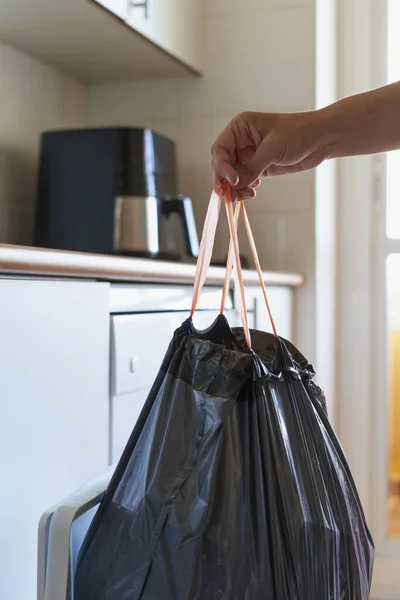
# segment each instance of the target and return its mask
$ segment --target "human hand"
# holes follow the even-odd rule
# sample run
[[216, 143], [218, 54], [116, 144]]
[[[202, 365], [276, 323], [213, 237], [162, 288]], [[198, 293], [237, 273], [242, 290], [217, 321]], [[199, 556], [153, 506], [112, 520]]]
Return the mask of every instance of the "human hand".
[[327, 153], [324, 149], [324, 123], [318, 111], [305, 113], [263, 113], [249, 112], [241, 113], [233, 119], [217, 138], [212, 148], [214, 190], [219, 193], [221, 181], [225, 179], [231, 184], [234, 198], [246, 199], [255, 197], [262, 176], [273, 176], [294, 173], [315, 168], [327, 158]]

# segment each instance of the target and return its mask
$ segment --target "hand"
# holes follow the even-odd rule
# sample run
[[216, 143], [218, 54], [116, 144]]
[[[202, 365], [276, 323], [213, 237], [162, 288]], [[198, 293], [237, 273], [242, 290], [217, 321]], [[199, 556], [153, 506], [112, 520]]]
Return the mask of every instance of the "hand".
[[212, 148], [214, 190], [219, 193], [221, 180], [225, 179], [232, 185], [234, 199], [243, 199], [254, 198], [262, 176], [271, 176], [294, 173], [317, 167], [327, 157], [323, 142], [325, 127], [318, 111], [306, 113], [279, 114], [244, 112], [235, 117], [217, 138]]

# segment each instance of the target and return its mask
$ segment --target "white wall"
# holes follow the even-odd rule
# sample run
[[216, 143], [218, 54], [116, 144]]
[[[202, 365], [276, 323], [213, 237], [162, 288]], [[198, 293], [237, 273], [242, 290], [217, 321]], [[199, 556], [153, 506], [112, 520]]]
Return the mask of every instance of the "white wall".
[[[91, 86], [88, 91], [87, 115], [89, 125], [146, 125], [173, 138], [178, 143], [180, 191], [193, 198], [198, 221], [202, 222], [211, 190], [210, 147], [216, 135], [236, 113], [245, 110], [278, 111], [296, 111], [312, 109], [315, 104], [315, 23], [316, 13], [314, 0], [204, 0], [204, 77], [180, 80], [150, 81]], [[307, 173], [296, 176], [272, 179], [264, 183], [256, 201], [247, 203], [263, 268], [305, 272], [307, 284], [298, 294], [296, 305], [296, 341], [310, 360], [315, 360], [315, 174]], [[227, 228], [221, 228], [215, 253], [221, 257], [225, 255], [227, 246]]]
[[8, 46], [0, 43], [0, 239], [1, 243], [32, 244], [38, 154], [41, 132], [46, 129], [82, 126], [85, 120], [85, 88], [35, 60]]

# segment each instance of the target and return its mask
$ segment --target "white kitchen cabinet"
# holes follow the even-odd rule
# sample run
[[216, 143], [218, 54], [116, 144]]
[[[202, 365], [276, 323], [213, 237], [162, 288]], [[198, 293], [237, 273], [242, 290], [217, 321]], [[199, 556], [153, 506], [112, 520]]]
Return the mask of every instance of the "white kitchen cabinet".
[[128, 11], [127, 24], [158, 46], [195, 70], [201, 70], [201, 44], [202, 32], [201, 21], [202, 13], [200, 0], [128, 0]]
[[108, 460], [109, 351], [109, 336], [108, 283], [2, 279], [0, 283], [0, 405], [1, 409], [0, 432], [0, 463], [1, 483], [0, 506], [0, 598], [6, 600], [34, 600], [36, 596], [37, 527], [42, 513], [90, 478], [106, 468]]
[[[290, 341], [293, 336], [293, 321], [292, 317], [293, 307], [293, 291], [290, 287], [272, 286], [267, 288], [267, 293], [270, 306], [277, 330], [278, 335]], [[253, 328], [264, 331], [272, 332], [270, 321], [263, 294], [261, 288], [257, 286], [246, 287], [246, 302], [249, 313], [249, 325]]]
[[[110, 464], [116, 463], [119, 459], [142, 409], [152, 385], [158, 372], [174, 332], [189, 315], [183, 312], [170, 313], [137, 314], [117, 315], [112, 317], [111, 338], [111, 388], [110, 431]], [[196, 311], [194, 318], [194, 324], [197, 329], [202, 330], [211, 326], [219, 311]], [[228, 318], [235, 315], [234, 311], [229, 311]]]

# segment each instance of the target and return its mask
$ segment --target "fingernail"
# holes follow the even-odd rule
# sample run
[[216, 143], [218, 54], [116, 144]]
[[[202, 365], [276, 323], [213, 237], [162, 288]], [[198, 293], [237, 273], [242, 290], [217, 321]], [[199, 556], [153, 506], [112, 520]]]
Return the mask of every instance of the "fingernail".
[[225, 179], [228, 181], [231, 186], [235, 186], [237, 185], [239, 181], [239, 177], [238, 176], [230, 177], [229, 175], [225, 175]]
[[253, 199], [255, 196], [255, 194], [250, 191], [246, 191], [242, 193], [241, 196], [244, 199]]

